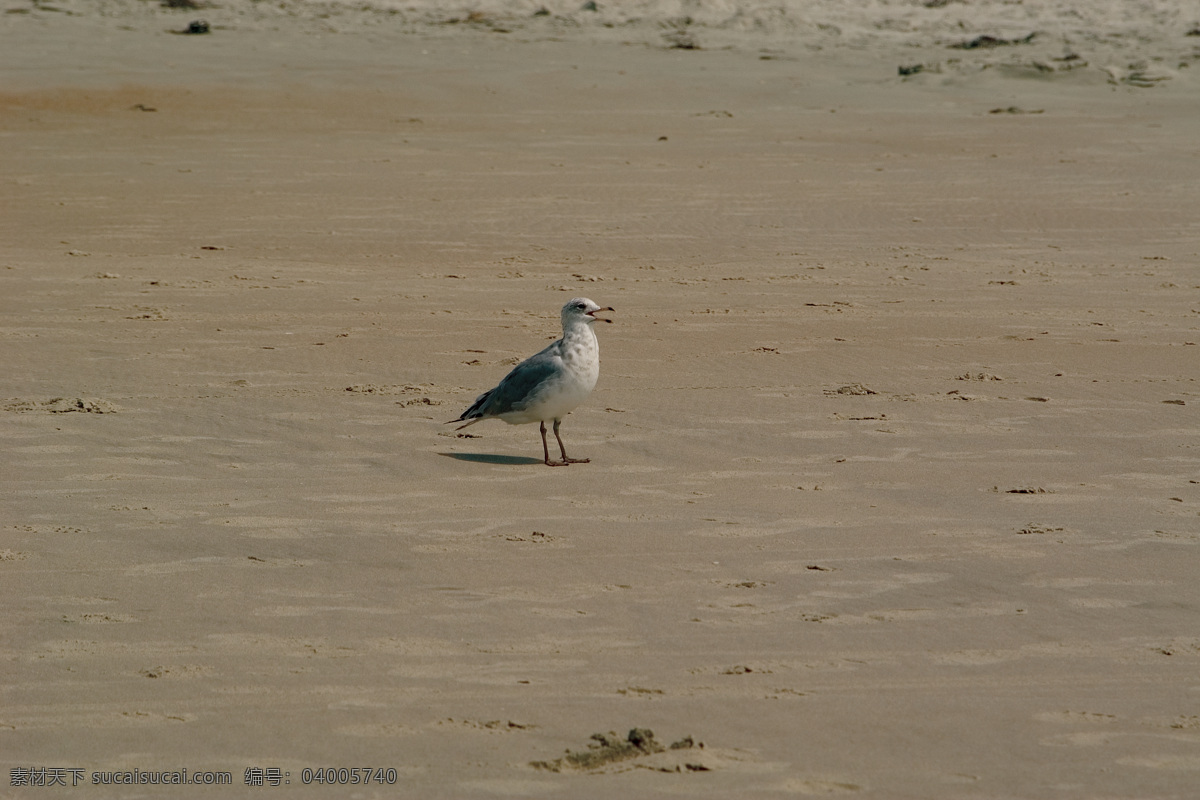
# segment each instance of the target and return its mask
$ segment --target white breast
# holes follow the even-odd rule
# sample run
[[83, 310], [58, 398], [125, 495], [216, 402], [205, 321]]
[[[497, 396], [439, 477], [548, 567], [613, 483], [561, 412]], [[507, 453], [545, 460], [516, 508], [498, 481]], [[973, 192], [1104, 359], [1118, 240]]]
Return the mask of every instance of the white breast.
[[549, 393], [539, 415], [544, 419], [560, 419], [583, 402], [594, 389], [599, 377], [599, 348], [595, 335], [588, 326], [564, 338], [561, 350], [563, 371], [559, 385]]

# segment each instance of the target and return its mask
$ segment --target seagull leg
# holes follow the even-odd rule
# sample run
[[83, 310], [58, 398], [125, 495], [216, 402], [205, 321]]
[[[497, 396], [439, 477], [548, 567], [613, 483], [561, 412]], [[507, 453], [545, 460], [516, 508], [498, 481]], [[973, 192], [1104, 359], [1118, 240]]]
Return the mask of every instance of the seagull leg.
[[[548, 446], [546, 436], [546, 430], [544, 421], [540, 421], [540, 431], [543, 444], [544, 454], [544, 463], [548, 466], [560, 466], [565, 465], [569, 462], [554, 462], [550, 460]], [[561, 446], [561, 439], [560, 441], [560, 448]]]
[[568, 457], [565, 451], [565, 447], [559, 433], [559, 428], [561, 423], [561, 419], [555, 419], [553, 426], [553, 431], [559, 445], [561, 454], [563, 459], [562, 464], [581, 463], [590, 463], [590, 459], [573, 459]]

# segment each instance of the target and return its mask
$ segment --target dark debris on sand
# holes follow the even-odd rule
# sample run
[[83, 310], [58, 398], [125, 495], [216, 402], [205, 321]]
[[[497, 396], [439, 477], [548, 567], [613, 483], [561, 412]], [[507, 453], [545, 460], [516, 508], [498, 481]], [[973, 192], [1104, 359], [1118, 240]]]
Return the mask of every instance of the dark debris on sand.
[[57, 397], [46, 401], [26, 400], [14, 400], [7, 402], [0, 406], [0, 410], [18, 413], [38, 412], [56, 414], [76, 412], [99, 414], [115, 413], [116, 408], [113, 404], [103, 400]]
[[[623, 740], [616, 732], [594, 733], [586, 750], [574, 751], [568, 750], [565, 756], [549, 761], [535, 761], [530, 764], [535, 768], [555, 772], [561, 772], [566, 769], [581, 770], [593, 770], [612, 764], [674, 750], [690, 749], [694, 747], [703, 748], [703, 743], [698, 744], [689, 735], [665, 747], [656, 740], [652, 731], [645, 728], [632, 728]], [[689, 765], [689, 771], [707, 771], [706, 767], [698, 766], [694, 769]]]
[[1034, 40], [1037, 32], [1032, 32], [1023, 37], [1013, 38], [1006, 38], [987, 35], [981, 35], [960, 43], [951, 45], [952, 48], [969, 50], [1028, 44]]

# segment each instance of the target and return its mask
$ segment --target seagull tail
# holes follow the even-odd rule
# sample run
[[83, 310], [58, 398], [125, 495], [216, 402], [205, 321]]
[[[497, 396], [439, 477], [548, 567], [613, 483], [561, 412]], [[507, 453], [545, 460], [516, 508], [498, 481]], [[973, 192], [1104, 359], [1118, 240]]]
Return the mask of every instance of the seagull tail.
[[465, 421], [465, 424], [455, 430], [459, 430], [488, 417], [481, 410], [483, 406], [491, 395], [494, 390], [489, 390], [478, 397], [473, 404], [456, 419], [447, 421], [443, 424], [448, 424]]

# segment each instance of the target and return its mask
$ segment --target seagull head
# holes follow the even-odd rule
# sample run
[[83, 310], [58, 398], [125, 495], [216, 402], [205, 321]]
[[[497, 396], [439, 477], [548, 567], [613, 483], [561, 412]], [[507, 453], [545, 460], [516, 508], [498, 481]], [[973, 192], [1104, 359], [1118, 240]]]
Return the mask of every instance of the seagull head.
[[593, 316], [596, 313], [602, 311], [614, 311], [613, 307], [601, 307], [590, 299], [584, 298], [574, 298], [563, 307], [562, 316], [564, 327], [572, 322], [581, 321], [587, 324], [593, 323], [598, 319], [608, 323], [612, 323], [611, 319]]

